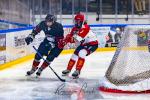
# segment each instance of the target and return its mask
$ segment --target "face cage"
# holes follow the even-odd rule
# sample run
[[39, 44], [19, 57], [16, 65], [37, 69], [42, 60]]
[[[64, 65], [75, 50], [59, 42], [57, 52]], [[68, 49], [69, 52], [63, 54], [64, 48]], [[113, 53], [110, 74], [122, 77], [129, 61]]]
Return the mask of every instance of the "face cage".
[[54, 21], [55, 20], [45, 20], [46, 24], [48, 22], [52, 22], [53, 25]]
[[79, 20], [74, 20], [74, 24], [77, 28], [81, 28], [83, 24], [83, 22]]

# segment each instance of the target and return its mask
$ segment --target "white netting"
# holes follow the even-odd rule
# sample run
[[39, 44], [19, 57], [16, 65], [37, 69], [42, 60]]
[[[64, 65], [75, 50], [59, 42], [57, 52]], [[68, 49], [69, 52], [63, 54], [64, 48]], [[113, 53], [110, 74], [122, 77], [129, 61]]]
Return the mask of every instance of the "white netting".
[[[145, 84], [147, 84], [148, 81], [150, 77], [150, 53], [148, 50], [147, 41], [149, 37], [150, 31], [150, 25], [131, 25], [133, 26], [128, 26], [125, 28], [125, 32], [122, 36], [121, 42], [119, 44], [116, 51], [114, 56], [108, 69], [105, 76], [109, 83], [114, 85], [113, 87], [115, 86], [121, 89], [126, 88], [126, 89], [130, 89], [126, 87], [121, 88], [123, 87], [121, 86], [127, 86], [131, 88], [134, 88], [131, 86], [137, 86], [137, 87], [141, 85], [141, 83], [143, 83], [143, 85], [145, 90]], [[142, 86], [142, 88], [138, 88], [137, 90], [142, 90], [143, 88]], [[140, 83], [140, 85], [137, 85], [137, 83]], [[134, 90], [136, 90], [137, 89], [135, 87]], [[147, 83], [144, 83], [142, 82], [146, 82]], [[107, 86], [109, 86], [108, 84]], [[111, 84], [110, 86], [112, 86]], [[120, 85], [121, 87], [119, 87]]]

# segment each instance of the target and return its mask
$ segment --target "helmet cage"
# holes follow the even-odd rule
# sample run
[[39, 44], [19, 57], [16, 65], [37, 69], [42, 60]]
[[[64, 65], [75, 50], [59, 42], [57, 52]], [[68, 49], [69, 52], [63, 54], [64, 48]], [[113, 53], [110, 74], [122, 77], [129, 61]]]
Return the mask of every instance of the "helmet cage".
[[74, 20], [74, 23], [75, 27], [80, 28], [82, 27], [83, 23], [83, 21], [79, 20]]

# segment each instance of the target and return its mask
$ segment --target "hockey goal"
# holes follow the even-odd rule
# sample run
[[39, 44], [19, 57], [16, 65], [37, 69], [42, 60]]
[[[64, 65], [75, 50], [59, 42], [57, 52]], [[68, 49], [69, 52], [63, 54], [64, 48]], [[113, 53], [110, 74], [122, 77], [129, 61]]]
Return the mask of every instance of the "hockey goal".
[[120, 42], [117, 47], [117, 49], [113, 57], [109, 67], [106, 72], [103, 80], [101, 80], [100, 88], [100, 91], [110, 92], [119, 93], [150, 93], [150, 53], [148, 50], [147, 41], [149, 37], [150, 31], [150, 25], [130, 25], [132, 26], [127, 26]]

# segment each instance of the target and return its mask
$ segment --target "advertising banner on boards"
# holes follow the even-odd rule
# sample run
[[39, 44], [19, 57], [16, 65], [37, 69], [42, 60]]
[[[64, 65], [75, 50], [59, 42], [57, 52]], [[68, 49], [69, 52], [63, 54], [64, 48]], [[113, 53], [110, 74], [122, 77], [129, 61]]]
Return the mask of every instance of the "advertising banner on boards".
[[6, 62], [6, 54], [5, 56], [6, 52], [6, 34], [0, 34], [0, 64], [2, 64]]

